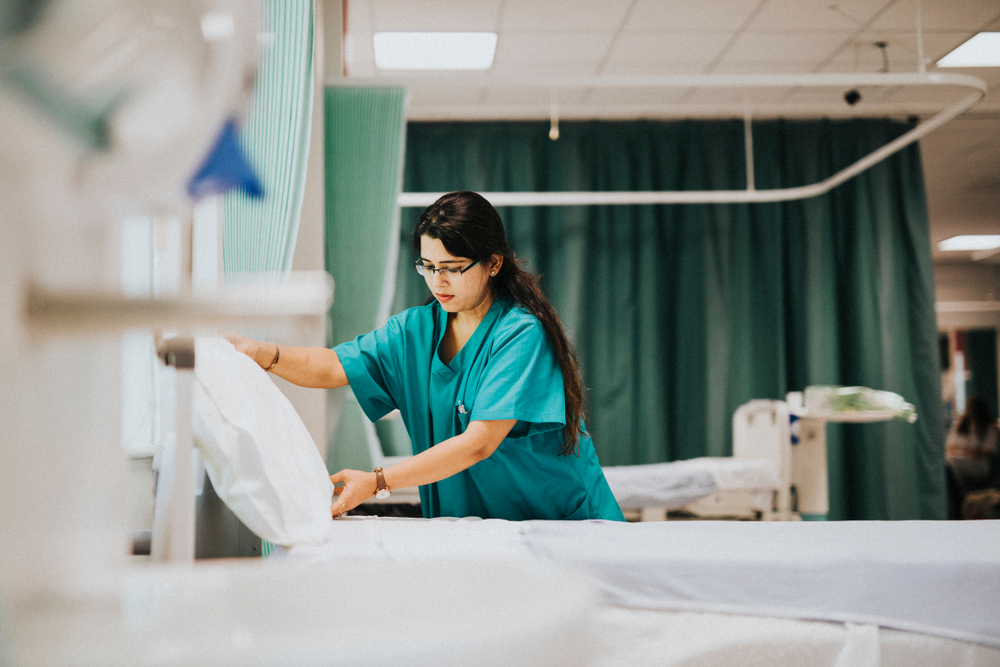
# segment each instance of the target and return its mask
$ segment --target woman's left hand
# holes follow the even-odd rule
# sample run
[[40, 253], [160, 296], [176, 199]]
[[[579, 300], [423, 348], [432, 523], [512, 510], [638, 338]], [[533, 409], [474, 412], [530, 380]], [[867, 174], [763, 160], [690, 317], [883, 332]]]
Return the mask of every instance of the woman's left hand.
[[353, 509], [376, 493], [377, 485], [375, 473], [349, 469], [344, 469], [329, 477], [334, 484], [343, 484], [343, 486], [335, 486], [334, 491], [336, 497], [331, 507], [331, 515], [336, 518]]

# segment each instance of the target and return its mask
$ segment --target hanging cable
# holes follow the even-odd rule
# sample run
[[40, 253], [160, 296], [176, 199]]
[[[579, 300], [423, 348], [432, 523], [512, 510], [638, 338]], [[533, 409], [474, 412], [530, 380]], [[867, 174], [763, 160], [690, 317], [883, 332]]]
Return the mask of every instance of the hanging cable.
[[550, 99], [550, 125], [549, 136], [550, 140], [554, 141], [558, 140], [560, 135], [559, 128], [558, 105], [557, 94], [553, 89]]

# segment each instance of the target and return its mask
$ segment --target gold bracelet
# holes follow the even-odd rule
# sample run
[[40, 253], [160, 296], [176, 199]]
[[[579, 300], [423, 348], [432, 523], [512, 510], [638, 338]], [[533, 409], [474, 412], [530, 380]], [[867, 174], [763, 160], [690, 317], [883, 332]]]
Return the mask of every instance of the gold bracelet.
[[270, 372], [277, 363], [280, 357], [280, 349], [276, 342], [276, 354], [273, 362], [268, 367], [264, 369], [266, 372]]

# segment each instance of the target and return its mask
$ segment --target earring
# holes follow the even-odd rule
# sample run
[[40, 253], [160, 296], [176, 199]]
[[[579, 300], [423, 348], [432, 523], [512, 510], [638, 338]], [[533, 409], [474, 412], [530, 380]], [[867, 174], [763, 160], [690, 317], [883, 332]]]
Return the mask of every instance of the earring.
[[491, 276], [495, 276], [496, 275], [496, 271], [491, 271]]

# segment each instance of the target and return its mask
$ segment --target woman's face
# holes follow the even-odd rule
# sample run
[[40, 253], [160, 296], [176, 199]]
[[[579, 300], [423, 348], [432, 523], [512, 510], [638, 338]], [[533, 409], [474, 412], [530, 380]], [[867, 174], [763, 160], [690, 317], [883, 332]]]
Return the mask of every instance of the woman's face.
[[475, 260], [450, 255], [440, 240], [424, 235], [421, 239], [420, 264], [436, 269], [468, 269], [463, 272], [454, 271], [435, 271], [424, 277], [430, 291], [446, 312], [455, 313], [470, 311], [489, 306], [492, 301], [488, 285], [491, 271], [497, 271], [502, 260], [496, 255], [490, 262], [481, 262], [469, 268]]

